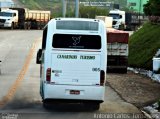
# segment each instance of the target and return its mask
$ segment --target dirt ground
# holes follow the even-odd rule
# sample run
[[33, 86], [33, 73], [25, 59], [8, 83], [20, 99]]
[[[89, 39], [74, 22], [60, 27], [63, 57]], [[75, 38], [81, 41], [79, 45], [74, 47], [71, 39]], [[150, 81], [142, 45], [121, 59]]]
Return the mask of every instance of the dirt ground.
[[107, 75], [107, 84], [111, 86], [122, 98], [128, 102], [133, 104], [139, 108], [141, 108], [143, 107], [151, 104], [159, 99], [160, 99], [160, 83], [158, 83], [154, 81], [147, 77], [137, 74], [131, 73], [133, 72], [128, 72], [127, 74], [123, 74], [109, 73]]

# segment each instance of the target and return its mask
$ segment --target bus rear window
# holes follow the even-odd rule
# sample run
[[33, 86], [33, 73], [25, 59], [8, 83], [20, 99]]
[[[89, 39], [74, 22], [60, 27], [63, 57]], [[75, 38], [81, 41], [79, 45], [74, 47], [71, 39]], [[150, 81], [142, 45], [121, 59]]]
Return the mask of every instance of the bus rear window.
[[94, 31], [98, 31], [98, 25], [99, 23], [98, 22], [84, 21], [57, 21], [56, 24], [56, 29], [67, 30], [87, 30]]
[[52, 47], [53, 46], [55, 48], [62, 48], [77, 49], [101, 49], [101, 37], [98, 35], [78, 35], [62, 34], [54, 34], [53, 39]]

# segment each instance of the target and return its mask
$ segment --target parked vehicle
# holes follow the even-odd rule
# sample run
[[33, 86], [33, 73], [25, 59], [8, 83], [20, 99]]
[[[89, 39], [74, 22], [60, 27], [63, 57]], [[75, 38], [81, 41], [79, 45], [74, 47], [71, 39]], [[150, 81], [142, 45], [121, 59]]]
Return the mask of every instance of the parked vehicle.
[[147, 16], [146, 16], [143, 14], [141, 14], [133, 12], [127, 12], [119, 10], [112, 10], [109, 12], [109, 16], [112, 17], [113, 17], [113, 28], [121, 30], [127, 29], [128, 30], [135, 30], [135, 29], [146, 21], [148, 20]]
[[107, 69], [108, 72], [116, 72], [127, 73], [128, 59], [128, 45], [129, 33], [128, 33], [124, 31], [116, 30], [117, 29], [108, 28], [107, 31], [107, 52], [108, 56]]
[[7, 9], [1, 9], [0, 16], [0, 27], [4, 28], [8, 28], [15, 29], [13, 28], [29, 29], [33, 28], [36, 29], [40, 29], [44, 27], [48, 22], [50, 19], [50, 13], [51, 15], [50, 11], [33, 10], [31, 10], [23, 8], [9, 8]]
[[127, 73], [128, 59], [128, 47], [129, 33], [126, 32], [121, 30], [117, 30], [113, 28], [112, 27], [112, 23], [113, 19], [110, 19], [113, 17], [101, 16], [96, 16], [96, 19], [99, 19], [104, 21], [105, 22], [105, 26], [107, 30], [106, 37], [107, 35], [107, 62], [108, 60], [107, 65], [107, 71], [110, 72], [116, 72]]
[[41, 64], [40, 81], [40, 93], [45, 107], [49, 102], [66, 102], [73, 103], [77, 102], [79, 103], [83, 103], [89, 107], [92, 107], [92, 109], [98, 110], [100, 105], [104, 100], [105, 85], [106, 75], [107, 56], [106, 47], [106, 31], [105, 26], [103, 21], [99, 20], [92, 19], [70, 18], [59, 18], [53, 19], [45, 26], [43, 33], [42, 45], [42, 49], [39, 50], [37, 54], [37, 64]]
[[112, 17], [113, 17], [113, 26], [112, 27], [116, 29], [124, 29], [125, 25], [125, 11], [118, 10], [116, 9], [117, 10], [112, 10], [109, 12], [109, 16]]
[[160, 73], [160, 49], [158, 49], [157, 53], [155, 55], [152, 60], [153, 60], [153, 72], [156, 73]]
[[96, 16], [95, 19], [98, 19], [104, 21], [106, 29], [107, 28], [112, 28], [113, 18], [112, 17], [104, 16]]

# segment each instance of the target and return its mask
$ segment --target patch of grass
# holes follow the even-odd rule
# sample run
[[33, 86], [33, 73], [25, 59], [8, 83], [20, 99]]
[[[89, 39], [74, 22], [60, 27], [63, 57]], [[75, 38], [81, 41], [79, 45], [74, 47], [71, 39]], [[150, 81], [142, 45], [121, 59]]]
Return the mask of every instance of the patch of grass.
[[160, 25], [154, 25], [150, 23], [145, 23], [142, 28], [137, 31], [130, 37], [129, 42], [129, 59], [128, 57], [129, 66], [134, 67], [148, 69], [152, 70], [152, 59], [155, 54], [160, 47]]
[[51, 13], [51, 17], [60, 17], [62, 13], [61, 14], [62, 10], [61, 11], [62, 7], [61, 2], [60, 0], [19, 0], [19, 2], [21, 2], [25, 7], [30, 9], [33, 10], [50, 10], [52, 14]]

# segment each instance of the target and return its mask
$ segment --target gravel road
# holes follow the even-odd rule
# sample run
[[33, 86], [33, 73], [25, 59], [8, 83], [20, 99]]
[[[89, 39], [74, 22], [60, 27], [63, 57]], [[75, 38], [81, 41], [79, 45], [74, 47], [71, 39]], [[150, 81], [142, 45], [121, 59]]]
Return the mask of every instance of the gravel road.
[[133, 104], [139, 108], [143, 108], [141, 107], [146, 106], [160, 99], [160, 92], [159, 94], [160, 88], [160, 84], [156, 82], [151, 80], [150, 78], [137, 74], [131, 73], [133, 72], [129, 72], [126, 74], [108, 74], [107, 78], [107, 82], [120, 96], [121, 97], [128, 102]]

